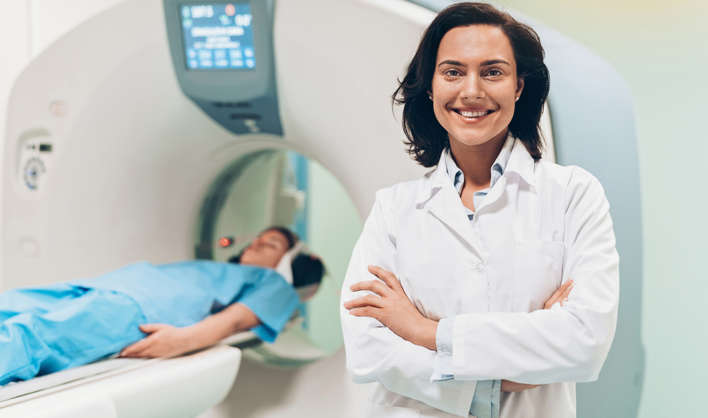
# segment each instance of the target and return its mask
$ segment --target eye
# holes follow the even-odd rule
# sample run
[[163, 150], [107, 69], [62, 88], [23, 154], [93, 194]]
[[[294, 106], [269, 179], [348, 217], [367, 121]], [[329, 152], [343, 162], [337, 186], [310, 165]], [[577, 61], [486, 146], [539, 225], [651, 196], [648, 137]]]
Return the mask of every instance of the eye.
[[500, 69], [496, 68], [493, 68], [486, 71], [485, 76], [494, 77], [498, 77], [503, 75], [503, 73]]
[[443, 74], [448, 77], [457, 77], [461, 75], [461, 72], [456, 69], [447, 69], [449, 70], [445, 70]]

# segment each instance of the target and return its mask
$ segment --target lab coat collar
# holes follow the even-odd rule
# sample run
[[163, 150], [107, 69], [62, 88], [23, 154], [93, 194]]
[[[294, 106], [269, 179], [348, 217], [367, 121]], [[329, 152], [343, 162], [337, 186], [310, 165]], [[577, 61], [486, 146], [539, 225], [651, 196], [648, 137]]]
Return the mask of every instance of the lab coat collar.
[[[461, 238], [475, 253], [480, 248], [478, 238], [473, 232], [472, 227], [458, 194], [447, 172], [445, 160], [448, 149], [444, 149], [441, 155], [437, 167], [426, 175], [429, 180], [430, 187], [424, 187], [422, 193], [417, 202], [416, 208], [423, 210], [427, 210], [434, 216], [446, 225], [450, 230]], [[482, 206], [486, 206], [497, 199], [508, 182], [509, 173], [517, 173], [518, 177], [530, 185], [535, 186], [534, 171], [534, 161], [521, 141], [515, 139], [504, 174], [484, 201]]]
[[522, 141], [515, 138], [505, 173], [512, 172], [518, 174], [521, 179], [531, 186], [535, 186], [535, 177], [534, 172], [535, 166], [535, 162], [533, 158], [529, 153]]
[[[513, 141], [508, 161], [505, 165], [504, 174], [511, 172], [515, 173], [529, 185], [535, 186], [534, 168], [535, 162], [522, 142], [511, 136], [509, 140]], [[445, 160], [450, 151], [447, 147], [441, 154], [438, 165], [428, 174], [431, 180], [432, 189], [452, 183], [448, 174]], [[422, 197], [422, 201], [432, 198], [433, 194], [438, 192], [431, 191], [431, 193]]]

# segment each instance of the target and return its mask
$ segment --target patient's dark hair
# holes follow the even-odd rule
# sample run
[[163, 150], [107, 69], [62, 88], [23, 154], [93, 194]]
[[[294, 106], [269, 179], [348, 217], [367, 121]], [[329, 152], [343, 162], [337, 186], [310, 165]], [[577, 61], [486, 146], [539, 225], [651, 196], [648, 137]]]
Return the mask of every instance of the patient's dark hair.
[[295, 288], [320, 283], [323, 277], [326, 273], [325, 267], [320, 258], [313, 255], [300, 253], [292, 260], [293, 281], [293, 285]]
[[439, 45], [445, 34], [453, 28], [481, 24], [499, 27], [508, 38], [512, 47], [517, 66], [517, 77], [524, 80], [524, 88], [515, 108], [514, 114], [509, 126], [509, 132], [522, 142], [532, 157], [536, 160], [540, 159], [542, 147], [539, 124], [544, 103], [548, 95], [550, 83], [548, 70], [544, 62], [544, 51], [537, 33], [529, 26], [519, 22], [509, 14], [484, 3], [463, 2], [453, 5], [441, 11], [425, 31], [417, 50], [408, 67], [407, 72], [392, 96], [393, 104], [404, 104], [402, 121], [403, 129], [407, 139], [408, 152], [417, 162], [426, 167], [431, 167], [437, 164], [443, 150], [449, 146], [448, 134], [435, 117], [432, 103], [427, 96], [432, 89], [432, 82]]
[[282, 234], [286, 239], [288, 243], [288, 250], [293, 248], [295, 244], [300, 240], [297, 235], [288, 228], [281, 226], [274, 226], [266, 229], [261, 232], [262, 233], [269, 231], [276, 231]]
[[[300, 287], [320, 283], [326, 272], [325, 266], [319, 257], [309, 254], [299, 253], [293, 260], [291, 266], [293, 274], [293, 287]], [[261, 233], [269, 231], [276, 231], [282, 234], [286, 239], [288, 243], [288, 250], [292, 249], [299, 240], [299, 237], [287, 227], [279, 226], [274, 226], [264, 229]], [[228, 262], [239, 264], [242, 252], [228, 259]]]

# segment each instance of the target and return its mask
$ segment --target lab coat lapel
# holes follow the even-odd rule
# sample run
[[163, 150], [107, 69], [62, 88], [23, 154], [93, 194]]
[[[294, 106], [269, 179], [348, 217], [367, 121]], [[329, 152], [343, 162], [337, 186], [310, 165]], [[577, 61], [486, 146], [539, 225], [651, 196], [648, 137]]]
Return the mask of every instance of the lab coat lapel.
[[474, 233], [467, 216], [460, 198], [455, 189], [446, 171], [443, 159], [443, 155], [436, 169], [430, 175], [430, 187], [425, 189], [417, 206], [418, 209], [427, 211], [435, 218], [446, 226], [449, 232], [465, 243], [472, 251], [479, 255], [479, 239]]
[[482, 202], [479, 208], [477, 208], [476, 213], [478, 215], [486, 210], [485, 208], [492, 206], [506, 191], [507, 185], [507, 176], [502, 176], [495, 184], [487, 195]]

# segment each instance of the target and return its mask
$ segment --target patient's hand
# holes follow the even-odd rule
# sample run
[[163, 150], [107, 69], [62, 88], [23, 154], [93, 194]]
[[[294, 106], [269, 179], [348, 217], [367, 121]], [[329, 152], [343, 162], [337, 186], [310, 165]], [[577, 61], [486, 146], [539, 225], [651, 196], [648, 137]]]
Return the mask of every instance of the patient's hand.
[[140, 330], [149, 335], [141, 340], [124, 348], [120, 353], [120, 357], [154, 358], [155, 357], [171, 357], [179, 355], [192, 350], [190, 346], [190, 338], [188, 328], [181, 328], [163, 324], [145, 324], [140, 326]]

